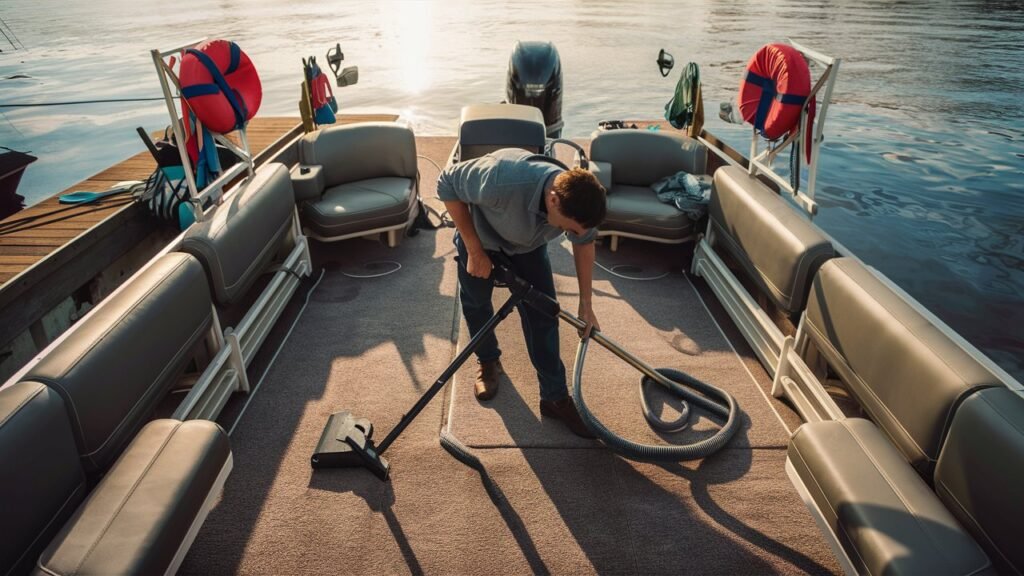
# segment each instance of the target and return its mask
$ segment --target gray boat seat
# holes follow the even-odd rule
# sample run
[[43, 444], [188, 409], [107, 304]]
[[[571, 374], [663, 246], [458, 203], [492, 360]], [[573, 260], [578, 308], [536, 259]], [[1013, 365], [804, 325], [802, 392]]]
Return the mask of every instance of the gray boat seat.
[[669, 243], [681, 242], [691, 238], [694, 232], [694, 224], [687, 215], [671, 205], [661, 202], [650, 186], [661, 179], [684, 171], [706, 180], [706, 148], [696, 140], [682, 135], [644, 130], [623, 129], [600, 132], [592, 141], [590, 150], [591, 170], [607, 189], [607, 216], [599, 228], [602, 235], [622, 235]]
[[807, 308], [804, 329], [833, 369], [870, 418], [882, 429], [909, 462], [927, 479], [931, 475], [950, 422], [960, 402], [978, 389], [1003, 385], [995, 375], [860, 263], [850, 258], [837, 258], [824, 264], [814, 280]]
[[0, 520], [0, 574], [27, 574], [35, 567], [36, 574], [162, 574], [172, 572], [180, 562], [231, 468], [227, 435], [213, 422], [158, 420], [144, 427], [91, 492], [81, 462], [67, 409], [56, 390], [37, 382], [23, 381], [0, 390], [0, 476], [4, 505]]
[[328, 127], [305, 135], [299, 142], [300, 165], [293, 176], [303, 224], [311, 236], [320, 240], [329, 241], [404, 229], [410, 225], [417, 212], [418, 184], [417, 152], [413, 130], [395, 123], [373, 122]]
[[1024, 573], [1024, 549], [1022, 545], [1021, 524], [1024, 514], [1024, 398], [1016, 391], [1001, 387], [982, 390], [969, 396], [956, 410], [936, 468], [935, 486], [938, 496], [988, 553], [1001, 573]]
[[757, 179], [740, 168], [728, 166], [716, 170], [709, 208], [713, 245], [724, 250], [733, 257], [764, 294], [780, 309], [794, 317], [803, 309], [810, 283], [820, 265], [835, 254], [830, 241], [795, 208]]
[[866, 420], [853, 418], [836, 421], [826, 421], [804, 424], [795, 432], [788, 449], [788, 466], [795, 483], [801, 484], [859, 574], [994, 574], [995, 570], [986, 554], [875, 425]]
[[67, 410], [83, 467], [91, 479], [102, 475], [141, 427], [186, 367], [197, 344], [208, 335], [213, 319], [212, 303], [202, 267], [196, 259], [186, 254], [171, 253], [162, 257], [107, 299], [58, 345], [47, 353], [22, 379], [40, 382], [52, 388], [60, 395]]
[[214, 299], [220, 305], [229, 305], [238, 302], [258, 278], [281, 248], [293, 224], [294, 212], [294, 196], [288, 170], [280, 163], [269, 163], [259, 169], [253, 178], [227, 197], [226, 201], [208, 214], [207, 219], [190, 227], [184, 237], [181, 250], [197, 257], [207, 272]]
[[32, 382], [21, 382], [0, 390], [0, 463], [0, 491], [4, 503], [0, 521], [0, 574], [24, 574], [29, 572], [42, 551], [87, 495], [88, 488], [64, 403], [56, 392], [43, 384]]
[[543, 115], [537, 107], [513, 104], [474, 104], [462, 107], [459, 124], [458, 161], [465, 161], [480, 157], [498, 150], [508, 148], [521, 148], [534, 153], [543, 153], [546, 142], [546, 129]]
[[180, 563], [220, 489], [231, 466], [228, 437], [216, 423], [202, 420], [183, 422], [175, 420], [156, 420], [146, 426], [41, 555], [38, 564], [38, 574], [163, 574]]

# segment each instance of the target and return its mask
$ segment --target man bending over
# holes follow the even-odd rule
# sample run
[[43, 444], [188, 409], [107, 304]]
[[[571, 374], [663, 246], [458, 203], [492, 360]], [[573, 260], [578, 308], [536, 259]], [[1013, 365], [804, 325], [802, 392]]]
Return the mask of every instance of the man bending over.
[[[547, 243], [565, 233], [572, 244], [580, 295], [578, 316], [587, 324], [586, 333], [599, 326], [592, 307], [592, 271], [595, 255], [596, 228], [606, 215], [606, 192], [595, 177], [583, 169], [565, 170], [546, 157], [518, 149], [505, 149], [449, 167], [440, 174], [437, 192], [456, 225], [455, 243], [459, 258], [458, 273], [461, 305], [471, 336], [476, 335], [493, 313], [490, 251], [502, 251], [508, 256], [517, 275], [552, 298], [557, 298], [547, 249]], [[592, 438], [568, 394], [565, 367], [560, 357], [558, 321], [521, 302], [518, 308], [528, 352], [539, 379], [542, 415], [558, 419], [578, 436]], [[492, 332], [476, 350], [479, 368], [474, 390], [477, 400], [486, 401], [494, 397], [503, 371], [497, 339]]]

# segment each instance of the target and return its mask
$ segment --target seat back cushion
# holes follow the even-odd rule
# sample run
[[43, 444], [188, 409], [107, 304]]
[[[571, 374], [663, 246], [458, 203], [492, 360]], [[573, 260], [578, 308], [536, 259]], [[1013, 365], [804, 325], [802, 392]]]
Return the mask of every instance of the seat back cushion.
[[546, 143], [546, 129], [543, 115], [537, 107], [513, 104], [473, 104], [462, 107], [459, 125], [459, 161], [464, 161], [480, 157], [500, 149], [511, 148], [521, 148], [534, 153], [541, 153]]
[[3, 502], [0, 523], [0, 574], [19, 574], [29, 572], [41, 552], [86, 496], [87, 488], [65, 407], [59, 395], [41, 383], [21, 382], [0, 390], [0, 492]]
[[935, 474], [935, 486], [938, 496], [987, 551], [1002, 573], [1024, 573], [1024, 548], [1021, 544], [1021, 520], [1024, 515], [1024, 398], [1017, 392], [1003, 387], [985, 389], [970, 395], [957, 409], [947, 438], [941, 452]]
[[372, 178], [389, 177], [417, 178], [417, 159], [415, 138], [412, 130], [400, 124], [383, 122], [364, 123], [335, 126], [313, 132], [304, 136], [299, 144], [300, 158], [303, 164], [323, 165], [326, 187]]
[[834, 369], [868, 414], [890, 438], [911, 464], [925, 477], [931, 476], [944, 436], [958, 403], [974, 390], [1000, 384], [995, 376], [859, 262], [849, 258], [837, 258], [826, 263], [815, 278], [808, 303], [805, 329]]
[[683, 171], [693, 174], [703, 174], [706, 170], [706, 148], [696, 140], [685, 136], [644, 130], [621, 129], [600, 132], [591, 142], [590, 156], [593, 161], [611, 163], [613, 183], [630, 186], [649, 186], [661, 179]]
[[737, 260], [747, 274], [780, 309], [793, 315], [803, 309], [810, 283], [820, 265], [835, 254], [831, 242], [796, 209], [758, 180], [740, 168], [728, 166], [715, 171], [709, 209], [715, 245], [723, 248]]
[[214, 298], [218, 304], [227, 305], [239, 301], [266, 268], [281, 246], [293, 223], [294, 197], [288, 170], [280, 163], [270, 163], [260, 168], [252, 180], [233, 193], [202, 222], [191, 226], [184, 237], [181, 249], [199, 259], [208, 274]]
[[32, 368], [24, 379], [45, 383], [60, 394], [67, 409], [83, 466], [89, 476], [100, 475], [110, 466], [184, 370], [194, 348], [208, 334], [212, 321], [212, 304], [203, 269], [196, 259], [186, 254], [171, 253], [162, 257], [98, 307], [63, 341]]

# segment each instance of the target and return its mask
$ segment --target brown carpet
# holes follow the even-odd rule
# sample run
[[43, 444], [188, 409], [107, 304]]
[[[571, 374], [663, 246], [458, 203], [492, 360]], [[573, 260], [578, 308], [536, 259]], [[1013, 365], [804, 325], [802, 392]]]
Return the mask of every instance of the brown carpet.
[[[601, 294], [600, 317], [607, 332], [656, 366], [675, 366], [732, 389], [749, 420], [730, 449], [701, 462], [657, 466], [626, 461], [590, 442], [586, 449], [524, 448], [526, 435], [541, 443], [551, 436], [530, 422], [536, 385], [527, 366], [512, 359], [520, 329], [516, 318], [506, 320], [506, 364], [517, 383], [498, 394], [520, 408], [509, 413], [456, 400], [452, 415], [457, 426], [465, 413], [464, 432], [477, 434], [483, 442], [516, 442], [508, 448], [474, 449], [488, 470], [491, 485], [447, 454], [437, 443], [448, 393], [434, 400], [388, 451], [393, 478], [384, 484], [364, 470], [311, 470], [308, 460], [330, 413], [347, 408], [375, 422], [379, 441], [452, 359], [457, 324], [451, 230], [421, 233], [392, 251], [365, 239], [315, 247], [317, 260], [325, 265], [326, 274], [231, 438], [235, 466], [220, 502], [211, 513], [180, 570], [184, 574], [668, 574], [835, 573], [839, 569], [783, 471], [785, 432], [715, 329], [678, 269], [664, 281], [628, 282], [595, 273]], [[617, 374], [587, 393], [599, 415], [644, 437], [637, 418], [636, 377]], [[440, 163], [449, 152], [452, 139], [419, 139], [420, 150]], [[403, 268], [380, 279], [356, 279], [348, 276], [382, 271], [396, 260]], [[617, 370], [616, 362], [602, 360], [595, 349], [592, 368]], [[565, 273], [569, 256], [553, 245], [557, 269]], [[575, 280], [559, 277], [568, 304]], [[431, 167], [421, 164], [425, 185], [433, 181]], [[477, 427], [468, 426], [473, 409], [479, 410]]]

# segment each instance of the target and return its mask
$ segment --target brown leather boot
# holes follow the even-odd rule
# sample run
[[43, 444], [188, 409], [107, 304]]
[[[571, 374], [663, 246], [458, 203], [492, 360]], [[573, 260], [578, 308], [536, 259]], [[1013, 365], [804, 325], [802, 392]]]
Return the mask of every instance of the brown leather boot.
[[500, 379], [505, 373], [499, 359], [488, 362], [482, 362], [478, 364], [478, 372], [474, 389], [475, 397], [480, 401], [487, 401], [494, 397], [497, 393]]
[[592, 439], [596, 438], [594, 434], [589, 430], [583, 422], [577, 410], [571, 397], [558, 401], [541, 400], [540, 404], [541, 414], [561, 421], [576, 435], [583, 438]]

